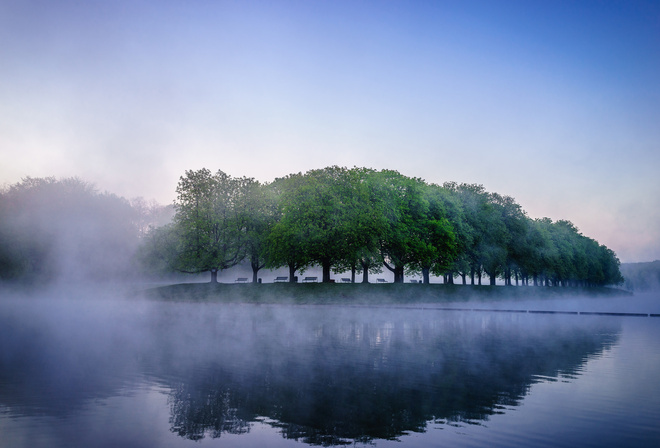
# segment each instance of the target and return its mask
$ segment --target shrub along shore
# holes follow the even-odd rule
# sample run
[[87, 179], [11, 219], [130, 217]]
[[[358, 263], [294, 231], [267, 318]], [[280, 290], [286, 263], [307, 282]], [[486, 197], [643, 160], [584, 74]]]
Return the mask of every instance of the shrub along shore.
[[379, 305], [464, 302], [471, 300], [487, 302], [505, 300], [545, 299], [568, 297], [612, 297], [632, 294], [620, 289], [601, 287], [564, 287], [560, 288], [542, 287], [483, 286], [438, 284], [364, 284], [360, 283], [344, 284], [311, 283], [303, 284], [278, 283], [272, 284], [182, 283], [148, 289], [141, 292], [145, 297], [158, 300], [197, 302], [230, 303], [279, 304], [306, 304]]

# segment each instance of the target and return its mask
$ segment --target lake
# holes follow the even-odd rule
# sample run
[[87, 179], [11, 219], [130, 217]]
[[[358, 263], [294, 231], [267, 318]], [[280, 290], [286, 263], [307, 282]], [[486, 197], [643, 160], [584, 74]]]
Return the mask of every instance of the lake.
[[[359, 446], [396, 447], [577, 447], [659, 447], [660, 435], [660, 316], [584, 314], [588, 312], [660, 313], [659, 294], [614, 298], [501, 302], [431, 306], [389, 307], [303, 306], [185, 303], [116, 299], [80, 293], [57, 298], [0, 299], [0, 447], [179, 447], [218, 446], [246, 447]], [[571, 314], [543, 313], [539, 311], [563, 311]]]

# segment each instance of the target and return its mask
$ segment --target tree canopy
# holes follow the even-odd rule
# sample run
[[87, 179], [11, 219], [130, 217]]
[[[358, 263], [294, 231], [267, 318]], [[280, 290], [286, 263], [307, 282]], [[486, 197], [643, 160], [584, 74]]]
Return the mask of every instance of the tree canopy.
[[289, 268], [289, 281], [295, 281], [297, 274], [313, 266], [321, 268], [323, 282], [331, 282], [331, 273], [351, 272], [352, 282], [361, 273], [363, 282], [369, 282], [369, 274], [387, 269], [393, 273], [395, 282], [403, 282], [406, 275], [420, 277], [427, 284], [432, 274], [451, 284], [458, 277], [463, 283], [480, 284], [485, 275], [493, 285], [499, 278], [505, 285], [544, 285], [548, 286], [621, 284], [620, 262], [613, 251], [581, 233], [570, 220], [531, 219], [513, 198], [486, 190], [482, 185], [447, 182], [439, 186], [394, 171], [333, 166], [278, 178], [269, 184], [206, 169], [186, 171], [178, 182], [171, 220], [170, 209], [139, 199], [129, 200], [95, 190], [94, 186], [78, 179], [30, 178], [0, 190], [0, 279], [50, 279], [58, 277], [93, 279], [124, 275], [133, 270], [136, 252], [141, 263], [158, 272], [210, 273], [214, 283], [219, 272], [245, 262], [251, 266], [255, 283], [260, 269]]
[[395, 282], [403, 282], [405, 275], [420, 275], [427, 284], [431, 274], [444, 277], [450, 283], [458, 275], [466, 285], [468, 276], [471, 283], [480, 282], [484, 273], [493, 285], [499, 277], [506, 285], [519, 284], [570, 285], [601, 285], [622, 283], [618, 259], [612, 251], [580, 233], [573, 224], [566, 220], [531, 219], [513, 198], [486, 191], [482, 185], [449, 183], [436, 185], [392, 171], [332, 166], [279, 178], [268, 184], [261, 184], [251, 179], [233, 178], [222, 172], [212, 174], [209, 170], [187, 171], [178, 184], [175, 221], [169, 231], [176, 242], [174, 268], [186, 272], [212, 272], [212, 281], [216, 281], [218, 272], [246, 260], [250, 262], [256, 275], [257, 269], [289, 267], [289, 281], [294, 281], [297, 272], [316, 265], [322, 269], [322, 281], [329, 282], [331, 272], [351, 271], [353, 282], [360, 271], [365, 282], [370, 272], [379, 272], [384, 268], [393, 271]]

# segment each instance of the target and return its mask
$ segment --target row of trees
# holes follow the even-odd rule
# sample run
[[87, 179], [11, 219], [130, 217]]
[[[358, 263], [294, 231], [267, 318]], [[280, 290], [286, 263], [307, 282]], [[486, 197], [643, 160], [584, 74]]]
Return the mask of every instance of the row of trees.
[[507, 284], [586, 285], [618, 284], [622, 282], [618, 259], [610, 249], [585, 236], [570, 222], [529, 218], [513, 198], [485, 191], [482, 185], [449, 183], [441, 185], [429, 184], [420, 179], [407, 177], [395, 171], [333, 167], [289, 175], [264, 185], [251, 178], [234, 178], [220, 171], [213, 173], [207, 169], [185, 172], [177, 186], [176, 213], [171, 223], [151, 230], [145, 239], [141, 260], [162, 269], [193, 273], [211, 272], [211, 282], [217, 282], [217, 273], [247, 260], [251, 263], [255, 283], [259, 269], [289, 267], [289, 281], [293, 281], [296, 273], [312, 266], [321, 266], [323, 282], [330, 282], [330, 272], [351, 272], [353, 281], [361, 273], [363, 282], [368, 282], [370, 273], [381, 272], [383, 268], [392, 271], [396, 282], [402, 282], [405, 274], [420, 274], [427, 284], [431, 275], [442, 276], [450, 283], [459, 277], [463, 284], [480, 284], [483, 274], [494, 284], [499, 277]]

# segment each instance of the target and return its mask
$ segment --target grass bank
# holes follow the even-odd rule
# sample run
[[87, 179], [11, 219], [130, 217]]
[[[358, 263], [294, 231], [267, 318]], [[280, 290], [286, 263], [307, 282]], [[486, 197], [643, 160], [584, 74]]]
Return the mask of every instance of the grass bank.
[[394, 304], [463, 302], [468, 300], [493, 301], [501, 300], [558, 298], [576, 296], [585, 297], [600, 297], [630, 295], [627, 291], [612, 288], [600, 287], [587, 288], [553, 287], [480, 286], [433, 284], [334, 284], [312, 283], [300, 284], [278, 283], [261, 284], [183, 283], [148, 289], [142, 293], [149, 299], [179, 301], [233, 303], [292, 304]]

